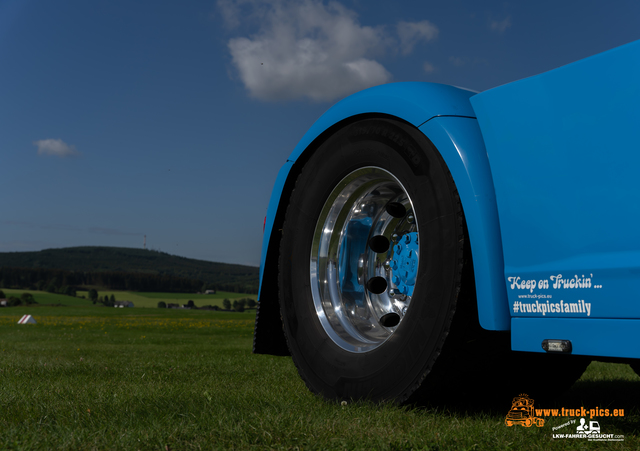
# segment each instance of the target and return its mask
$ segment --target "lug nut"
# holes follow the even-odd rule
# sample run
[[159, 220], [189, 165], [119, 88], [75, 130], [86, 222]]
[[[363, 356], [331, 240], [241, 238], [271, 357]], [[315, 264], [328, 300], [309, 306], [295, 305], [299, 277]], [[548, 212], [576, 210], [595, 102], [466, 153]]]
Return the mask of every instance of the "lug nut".
[[406, 214], [406, 209], [401, 203], [395, 202], [390, 202], [392, 203], [388, 203], [385, 207], [386, 212], [391, 216], [398, 219], [404, 217]]
[[388, 287], [388, 284], [385, 278], [379, 276], [375, 276], [368, 280], [366, 285], [368, 290], [369, 291], [374, 294], [380, 294], [386, 291]]
[[377, 235], [370, 238], [368, 243], [369, 247], [373, 252], [378, 253], [385, 253], [388, 251], [390, 244], [389, 240], [385, 236], [381, 235]]
[[400, 315], [394, 312], [393, 312], [383, 315], [380, 319], [380, 323], [385, 327], [394, 327], [398, 325], [400, 321]]

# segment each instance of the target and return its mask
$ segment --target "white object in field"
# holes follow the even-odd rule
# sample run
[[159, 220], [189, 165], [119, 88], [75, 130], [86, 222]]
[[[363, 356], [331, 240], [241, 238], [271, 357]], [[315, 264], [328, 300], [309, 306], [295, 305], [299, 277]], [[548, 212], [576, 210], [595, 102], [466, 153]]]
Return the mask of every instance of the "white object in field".
[[18, 324], [36, 324], [36, 320], [30, 315], [24, 315], [18, 322]]

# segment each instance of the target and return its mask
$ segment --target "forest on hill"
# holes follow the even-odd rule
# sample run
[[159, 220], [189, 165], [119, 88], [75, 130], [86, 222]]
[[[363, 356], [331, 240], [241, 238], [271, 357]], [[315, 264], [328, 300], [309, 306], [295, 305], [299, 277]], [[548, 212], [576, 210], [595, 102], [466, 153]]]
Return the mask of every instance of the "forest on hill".
[[211, 289], [244, 293], [257, 293], [259, 280], [259, 267], [212, 262], [181, 257], [157, 251], [131, 248], [103, 247], [94, 246], [51, 249], [34, 252], [12, 252], [0, 253], [0, 287], [9, 288], [34, 288], [44, 289], [49, 286], [51, 291], [61, 292], [64, 287], [76, 287], [97, 286], [114, 290], [183, 292], [193, 292]]

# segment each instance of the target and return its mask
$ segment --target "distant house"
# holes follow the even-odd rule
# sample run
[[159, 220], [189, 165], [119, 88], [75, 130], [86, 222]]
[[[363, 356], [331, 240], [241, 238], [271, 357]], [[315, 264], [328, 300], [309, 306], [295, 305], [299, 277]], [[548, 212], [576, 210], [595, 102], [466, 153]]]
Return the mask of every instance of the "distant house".
[[207, 290], [206, 289], [205, 294], [216, 294], [216, 290]]
[[175, 309], [180, 308], [179, 304], [173, 303], [169, 303], [168, 305], [167, 303], [167, 308], [170, 308]]
[[0, 307], [7, 307], [8, 303], [8, 300], [6, 299], [0, 299]]
[[114, 305], [115, 308], [134, 307], [134, 303], [130, 301], [116, 301], [115, 300]]

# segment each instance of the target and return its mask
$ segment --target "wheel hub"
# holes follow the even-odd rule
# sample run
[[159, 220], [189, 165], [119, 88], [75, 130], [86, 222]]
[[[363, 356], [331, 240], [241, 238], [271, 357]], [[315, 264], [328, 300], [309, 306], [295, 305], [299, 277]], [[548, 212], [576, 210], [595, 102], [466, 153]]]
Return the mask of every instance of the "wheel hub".
[[394, 255], [391, 263], [392, 275], [392, 282], [397, 288], [397, 292], [404, 295], [412, 296], [416, 281], [419, 258], [418, 234], [415, 231], [402, 236], [399, 241], [393, 248]]

